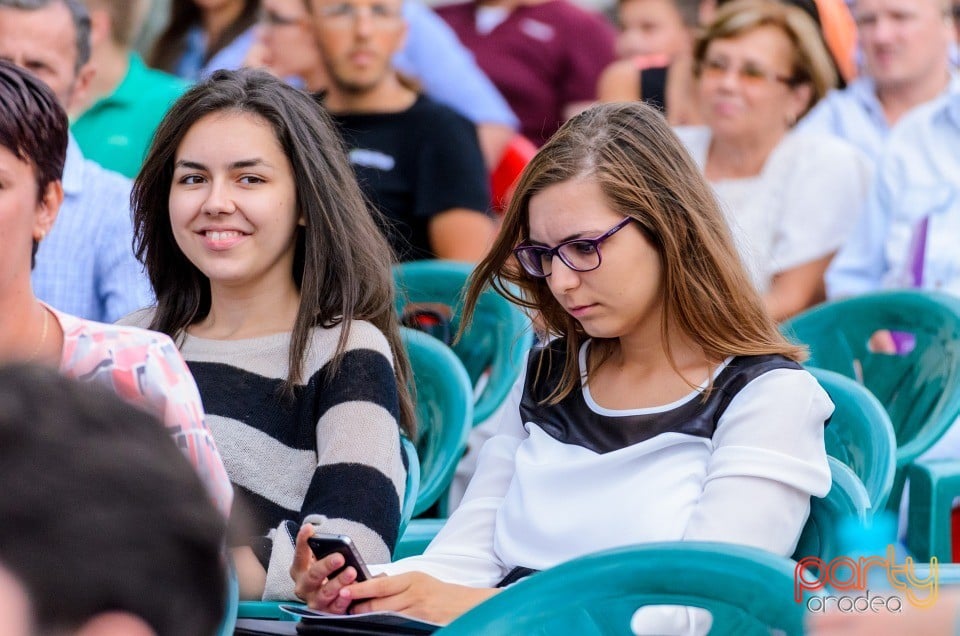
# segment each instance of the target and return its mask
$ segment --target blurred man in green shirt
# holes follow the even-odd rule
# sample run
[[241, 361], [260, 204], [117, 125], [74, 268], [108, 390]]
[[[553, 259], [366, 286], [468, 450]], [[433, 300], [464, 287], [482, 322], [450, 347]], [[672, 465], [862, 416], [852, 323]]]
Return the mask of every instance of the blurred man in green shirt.
[[71, 129], [85, 156], [103, 166], [132, 178], [137, 174], [156, 127], [169, 107], [187, 89], [187, 84], [175, 76], [149, 68], [132, 48], [134, 39], [142, 23], [146, 6], [144, 0], [84, 0], [90, 13], [92, 26], [92, 64], [96, 70], [89, 89], [90, 99], [85, 108], [75, 114]]

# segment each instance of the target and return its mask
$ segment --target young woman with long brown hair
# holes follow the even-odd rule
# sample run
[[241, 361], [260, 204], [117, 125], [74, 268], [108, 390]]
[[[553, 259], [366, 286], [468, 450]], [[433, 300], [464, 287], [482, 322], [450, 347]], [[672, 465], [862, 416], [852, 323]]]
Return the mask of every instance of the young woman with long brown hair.
[[388, 561], [397, 537], [406, 474], [400, 444], [400, 428], [412, 434], [413, 418], [407, 387], [408, 368], [394, 305], [390, 250], [362, 196], [342, 144], [329, 118], [310, 97], [262, 71], [218, 71], [177, 100], [159, 127], [133, 192], [137, 254], [145, 264], [157, 298], [157, 306], [130, 319], [175, 338], [196, 379], [213, 433], [236, 491], [232, 546], [243, 597], [293, 598], [289, 571], [297, 528], [310, 517], [322, 532], [350, 534], [364, 552]]
[[[342, 557], [314, 560], [304, 544], [309, 531], [302, 529], [293, 571], [299, 595], [313, 607], [339, 612], [390, 609], [445, 623], [495, 593], [498, 586], [587, 553], [623, 545], [666, 540], [713, 540], [756, 546], [782, 555], [792, 554], [809, 511], [811, 496], [824, 496], [831, 485], [822, 432], [833, 405], [813, 377], [799, 366], [803, 351], [785, 341], [766, 312], [743, 267], [712, 191], [661, 115], [639, 102], [598, 106], [570, 120], [536, 155], [522, 175], [494, 248], [476, 269], [466, 300], [467, 316], [488, 284], [526, 309], [537, 312], [550, 340], [533, 353], [500, 424], [499, 433], [485, 444], [466, 497], [425, 553], [378, 569], [391, 575], [355, 584], [352, 567], [328, 581]], [[697, 612], [653, 609], [640, 614], [644, 628], [660, 634], [705, 625]]]

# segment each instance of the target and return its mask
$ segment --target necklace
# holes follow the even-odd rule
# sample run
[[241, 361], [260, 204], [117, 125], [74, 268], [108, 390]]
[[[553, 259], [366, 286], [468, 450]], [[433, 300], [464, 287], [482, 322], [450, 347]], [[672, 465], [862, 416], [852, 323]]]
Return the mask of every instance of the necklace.
[[31, 355], [24, 361], [28, 363], [33, 362], [37, 357], [45, 343], [48, 334], [49, 312], [46, 308], [43, 308], [44, 314], [41, 336], [39, 341]]

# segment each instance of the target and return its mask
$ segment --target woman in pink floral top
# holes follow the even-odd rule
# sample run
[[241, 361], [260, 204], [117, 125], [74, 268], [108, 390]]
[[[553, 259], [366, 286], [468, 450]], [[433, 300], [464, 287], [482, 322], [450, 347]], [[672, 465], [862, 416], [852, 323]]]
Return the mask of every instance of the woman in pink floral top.
[[178, 446], [193, 464], [220, 511], [227, 517], [230, 511], [232, 488], [210, 431], [205, 424], [201, 399], [196, 385], [174, 342], [166, 335], [138, 328], [102, 324], [59, 312], [44, 305], [57, 321], [64, 335], [59, 368], [64, 375], [84, 381], [92, 381], [107, 387], [126, 400], [151, 412], [162, 420]]
[[165, 335], [136, 328], [101, 324], [61, 313], [38, 301], [32, 291], [30, 276], [37, 245], [49, 232], [63, 199], [61, 179], [67, 144], [67, 117], [50, 89], [38, 79], [6, 62], [0, 62], [0, 237], [4, 249], [0, 250], [0, 363], [18, 361], [57, 367], [64, 375], [105, 385], [127, 401], [152, 413], [164, 422], [180, 449], [194, 465], [219, 510], [228, 517], [233, 491], [211, 434], [206, 425], [199, 393], [186, 365], [172, 341]]

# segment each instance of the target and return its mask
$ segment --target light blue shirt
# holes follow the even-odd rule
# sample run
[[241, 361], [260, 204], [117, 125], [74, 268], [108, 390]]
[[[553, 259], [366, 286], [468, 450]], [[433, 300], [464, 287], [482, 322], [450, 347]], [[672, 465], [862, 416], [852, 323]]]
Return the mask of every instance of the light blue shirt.
[[[860, 77], [852, 82], [843, 90], [833, 90], [822, 100], [798, 123], [797, 130], [831, 134], [842, 138], [855, 145], [875, 162], [880, 158], [891, 129], [877, 95], [874, 81], [868, 77]], [[960, 80], [954, 72], [947, 92], [955, 91]]]
[[189, 81], [196, 81], [203, 78], [217, 70], [222, 69], [234, 70], [242, 67], [250, 49], [255, 42], [256, 36], [255, 26], [250, 27], [241, 33], [219, 51], [208, 61], [204, 63], [207, 45], [205, 33], [200, 26], [193, 26], [186, 34], [184, 52], [174, 69], [174, 74]]
[[65, 196], [57, 218], [49, 234], [40, 244], [31, 278], [36, 296], [56, 309], [85, 319], [110, 323], [131, 312], [154, 303], [151, 286], [132, 250], [133, 230], [129, 199], [131, 182], [120, 174], [105, 170], [97, 164], [84, 158], [75, 139], [70, 135], [62, 182]]
[[393, 61], [396, 69], [420, 82], [425, 93], [431, 98], [448, 106], [476, 124], [488, 123], [501, 124], [518, 129], [519, 121], [495, 86], [477, 65], [471, 52], [462, 45], [453, 30], [434, 12], [418, 0], [407, 0], [403, 5], [404, 16], [407, 20], [409, 29], [404, 48], [396, 54]]
[[884, 288], [912, 286], [911, 266], [922, 220], [928, 219], [921, 282], [921, 288], [940, 290], [960, 296], [960, 150], [960, 88], [953, 82], [949, 93], [912, 111], [902, 119], [890, 134], [865, 211], [852, 238], [836, 256], [825, 276], [829, 297], [856, 295]]

